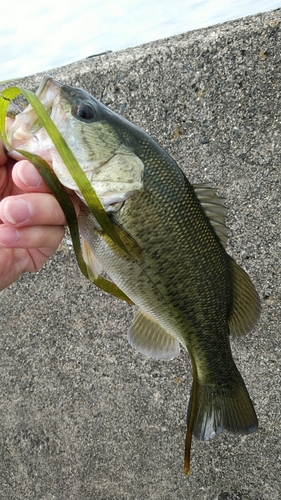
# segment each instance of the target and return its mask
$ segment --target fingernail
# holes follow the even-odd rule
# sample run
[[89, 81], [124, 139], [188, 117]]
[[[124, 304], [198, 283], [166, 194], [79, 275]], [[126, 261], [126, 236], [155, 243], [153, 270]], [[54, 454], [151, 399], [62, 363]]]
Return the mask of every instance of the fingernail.
[[18, 224], [26, 222], [29, 220], [32, 214], [32, 209], [29, 203], [23, 199], [15, 197], [11, 198], [7, 198], [4, 202], [2, 210], [5, 218], [10, 224]]
[[0, 245], [3, 246], [9, 246], [15, 244], [19, 237], [18, 231], [15, 228], [6, 226], [7, 227], [1, 227], [0, 225]]
[[18, 165], [17, 172], [17, 174], [21, 181], [28, 187], [38, 187], [40, 186], [42, 182], [42, 178], [38, 172], [35, 168], [36, 167], [28, 168], [27, 167], [26, 162], [22, 162], [22, 163]]

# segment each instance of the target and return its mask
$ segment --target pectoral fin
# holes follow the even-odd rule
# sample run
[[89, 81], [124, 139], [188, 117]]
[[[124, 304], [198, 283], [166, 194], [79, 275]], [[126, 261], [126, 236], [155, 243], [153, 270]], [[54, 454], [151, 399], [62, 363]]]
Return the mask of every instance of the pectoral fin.
[[154, 358], [170, 360], [178, 356], [180, 350], [179, 343], [175, 337], [173, 336], [165, 329], [153, 318], [148, 314], [139, 309], [133, 323], [128, 333], [128, 340], [131, 346], [141, 353]]
[[95, 256], [90, 247], [86, 241], [82, 236], [81, 238], [81, 244], [82, 252], [85, 263], [86, 263], [89, 276], [89, 278], [93, 281], [101, 274], [102, 268]]
[[112, 282], [100, 276], [102, 269], [99, 263], [91, 249], [85, 239], [81, 237], [81, 244], [83, 255], [84, 260], [87, 267], [88, 276], [89, 280], [101, 289], [114, 296], [131, 304], [134, 304], [128, 296]]

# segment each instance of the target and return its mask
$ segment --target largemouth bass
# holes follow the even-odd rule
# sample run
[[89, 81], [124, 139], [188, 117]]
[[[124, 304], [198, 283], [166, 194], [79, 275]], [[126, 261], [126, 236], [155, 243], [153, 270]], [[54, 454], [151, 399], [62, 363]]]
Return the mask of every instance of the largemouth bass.
[[[88, 265], [96, 277], [103, 270], [137, 307], [134, 321], [128, 332], [128, 342], [141, 353], [156, 358], [171, 359], [179, 354], [180, 345], [188, 351], [193, 369], [193, 381], [189, 403], [185, 458], [185, 473], [189, 473], [191, 434], [200, 440], [208, 440], [225, 431], [246, 434], [256, 431], [258, 424], [256, 414], [243, 380], [232, 358], [229, 336], [246, 334], [254, 327], [260, 315], [260, 300], [248, 276], [226, 252], [227, 232], [225, 221], [226, 209], [210, 184], [191, 185], [179, 167], [167, 153], [142, 130], [110, 110], [85, 91], [62, 84], [47, 76], [42, 81], [37, 94], [86, 174], [112, 221], [134, 239], [142, 251], [139, 257], [127, 255], [104, 233], [85, 203], [83, 203], [78, 221]], [[48, 161], [63, 185], [77, 192], [83, 202], [83, 197], [30, 106], [18, 115], [8, 132], [8, 139], [13, 148], [19, 148], [40, 155]], [[11, 150], [10, 155], [18, 156]]]

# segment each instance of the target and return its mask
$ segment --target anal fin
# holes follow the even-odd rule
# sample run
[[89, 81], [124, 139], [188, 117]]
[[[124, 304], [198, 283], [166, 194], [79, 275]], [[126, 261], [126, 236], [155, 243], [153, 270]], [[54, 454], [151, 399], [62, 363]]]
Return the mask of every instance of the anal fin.
[[147, 356], [150, 356], [154, 358], [170, 360], [178, 356], [180, 349], [178, 340], [164, 328], [153, 318], [148, 314], [142, 310], [138, 310], [133, 323], [128, 332], [128, 341], [132, 347], [136, 349], [139, 352]]

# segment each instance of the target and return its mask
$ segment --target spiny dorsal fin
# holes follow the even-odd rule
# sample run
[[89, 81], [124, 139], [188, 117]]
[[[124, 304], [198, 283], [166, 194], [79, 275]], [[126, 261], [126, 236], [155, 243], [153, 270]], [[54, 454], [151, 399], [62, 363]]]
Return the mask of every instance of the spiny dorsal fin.
[[228, 255], [232, 279], [233, 303], [232, 310], [228, 321], [230, 330], [230, 333], [240, 336], [251, 331], [259, 319], [261, 310], [261, 306], [259, 297], [250, 279], [244, 270]]
[[227, 237], [228, 229], [225, 223], [225, 221], [227, 210], [223, 203], [225, 202], [224, 198], [220, 197], [216, 194], [216, 190], [208, 183], [194, 184], [193, 187], [196, 194], [212, 226], [220, 240], [223, 246], [226, 247], [227, 241]]
[[142, 310], [138, 310], [133, 323], [128, 332], [128, 341], [132, 347], [142, 354], [153, 357], [154, 358], [170, 360], [178, 356], [180, 350], [179, 343], [175, 337], [174, 337], [155, 320], [148, 314]]

